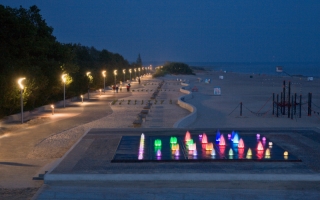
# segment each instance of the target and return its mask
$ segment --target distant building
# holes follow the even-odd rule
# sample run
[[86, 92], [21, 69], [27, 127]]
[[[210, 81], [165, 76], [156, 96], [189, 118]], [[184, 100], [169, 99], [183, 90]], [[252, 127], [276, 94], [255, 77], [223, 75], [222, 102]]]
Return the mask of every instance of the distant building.
[[276, 72], [282, 73], [283, 71], [283, 67], [281, 66], [277, 66], [276, 68]]

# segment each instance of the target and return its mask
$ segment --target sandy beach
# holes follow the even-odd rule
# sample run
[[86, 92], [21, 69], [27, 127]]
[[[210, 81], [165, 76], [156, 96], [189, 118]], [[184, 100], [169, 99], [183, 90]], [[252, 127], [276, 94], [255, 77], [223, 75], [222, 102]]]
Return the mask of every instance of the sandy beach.
[[[143, 108], [144, 104], [149, 100], [153, 104], [147, 117], [142, 123], [141, 128], [171, 128], [179, 120], [191, 114], [188, 110], [181, 108], [177, 103], [179, 98], [186, 94], [180, 93], [180, 87], [190, 91], [195, 87], [199, 90], [191, 93], [192, 98], [184, 99], [186, 103], [193, 105], [197, 109], [196, 120], [192, 123], [186, 125], [187, 128], [214, 128], [218, 129], [227, 128], [233, 129], [242, 128], [250, 129], [269, 128], [302, 128], [306, 127], [318, 129], [320, 123], [319, 108], [314, 105], [320, 105], [319, 80], [309, 81], [305, 78], [289, 77], [281, 77], [265, 75], [255, 75], [231, 73], [225, 73], [221, 71], [205, 71], [193, 76], [173, 75], [154, 79], [149, 76], [142, 79], [142, 84], [132, 83], [132, 93], [123, 92], [116, 94], [110, 91], [103, 95], [95, 94], [92, 100], [83, 104], [79, 101], [71, 104], [68, 109], [56, 109], [57, 115], [53, 117], [50, 112], [41, 113], [25, 124], [11, 123], [2, 122], [2, 126], [6, 128], [0, 140], [0, 161], [1, 179], [0, 184], [2, 197], [13, 198], [16, 196], [30, 198], [43, 183], [39, 181], [32, 180], [32, 178], [48, 170], [87, 132], [92, 128], [133, 128], [132, 123]], [[272, 93], [281, 94], [283, 80], [291, 82], [291, 93], [302, 94], [302, 118], [295, 114], [292, 119], [283, 114], [278, 117], [272, 114]], [[313, 109], [312, 116], [307, 116], [307, 108], [305, 103], [309, 92], [313, 93]], [[149, 99], [162, 79], [165, 83], [158, 94], [157, 101]], [[214, 95], [214, 87], [221, 87], [221, 96]], [[240, 116], [239, 102], [243, 102], [242, 116]], [[181, 87], [180, 78], [190, 85]], [[58, 113], [68, 113], [70, 115], [58, 117]], [[210, 79], [212, 83], [205, 83], [204, 79]], [[17, 195], [17, 190], [21, 190], [21, 196]], [[11, 148], [16, 146], [20, 146], [15, 151]], [[95, 113], [89, 114], [95, 106]], [[58, 124], [65, 120], [63, 126]], [[84, 106], [91, 106], [86, 110]], [[223, 79], [218, 78], [223, 75]]]

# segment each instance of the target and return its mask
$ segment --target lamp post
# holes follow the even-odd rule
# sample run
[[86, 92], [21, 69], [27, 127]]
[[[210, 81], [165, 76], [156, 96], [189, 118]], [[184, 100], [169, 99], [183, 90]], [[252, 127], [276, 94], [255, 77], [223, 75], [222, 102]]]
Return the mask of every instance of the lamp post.
[[83, 95], [81, 95], [82, 102], [83, 104]]
[[129, 69], [130, 77], [130, 83], [132, 79], [131, 78], [132, 69]]
[[138, 68], [139, 74], [139, 78], [140, 76], [140, 68]]
[[135, 80], [136, 78], [136, 68], [134, 68], [135, 74]]
[[105, 92], [105, 82], [106, 74], [106, 70], [105, 70], [101, 72], [103, 73], [102, 74], [104, 78], [104, 94]]
[[90, 86], [89, 88], [90, 82], [90, 77], [89, 77], [91, 73], [92, 72], [87, 72], [86, 74], [89, 79], [88, 88], [88, 101], [90, 98], [89, 92], [90, 90]]
[[124, 76], [123, 83], [124, 85], [125, 81], [125, 69], [122, 70]]
[[61, 76], [64, 86], [64, 109], [65, 107], [65, 89], [66, 79], [66, 75], [68, 74], [63, 74], [62, 77]]
[[[115, 77], [114, 81], [115, 80], [114, 88], [116, 88], [116, 82], [117, 70], [113, 70], [115, 71], [113, 72]], [[114, 90], [114, 92], [115, 92], [115, 91]]]
[[52, 103], [51, 107], [52, 111], [52, 115], [54, 115], [54, 105]]
[[19, 80], [18, 78], [18, 82], [20, 89], [20, 93], [21, 107], [21, 123], [23, 123], [23, 92], [24, 86], [22, 85], [22, 81], [26, 79], [27, 78], [20, 78]]

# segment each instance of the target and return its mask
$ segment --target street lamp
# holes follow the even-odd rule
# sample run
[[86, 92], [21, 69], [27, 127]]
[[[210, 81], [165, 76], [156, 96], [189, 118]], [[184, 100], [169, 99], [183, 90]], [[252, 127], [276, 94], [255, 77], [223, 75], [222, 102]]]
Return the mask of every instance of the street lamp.
[[90, 86], [90, 76], [91, 72], [87, 72], [86, 74], [89, 79], [88, 88], [88, 101], [90, 98], [89, 92], [90, 90], [89, 84]]
[[105, 70], [101, 72], [103, 73], [102, 74], [104, 78], [104, 94], [105, 92], [105, 82], [106, 74], [106, 70]]
[[62, 77], [61, 77], [64, 84], [64, 109], [65, 107], [65, 89], [66, 79], [66, 75], [68, 74], [63, 74]]
[[82, 102], [83, 104], [83, 95], [81, 95]]
[[139, 78], [140, 76], [140, 68], [138, 68], [139, 74]]
[[130, 83], [132, 79], [131, 78], [132, 69], [129, 69], [130, 77]]
[[135, 74], [135, 80], [136, 78], [136, 68], [134, 68]]
[[125, 83], [125, 69], [122, 70], [124, 76], [123, 83]]
[[[114, 88], [116, 88], [116, 82], [117, 70], [113, 70], [115, 71], [113, 72], [115, 77], [114, 81], [115, 80]], [[115, 91], [114, 90], [114, 92], [115, 92]]]
[[17, 80], [19, 81], [18, 82], [20, 89], [20, 93], [21, 99], [20, 97], [21, 103], [21, 123], [23, 123], [23, 92], [24, 86], [22, 85], [22, 81], [26, 79], [27, 78], [21, 78]]

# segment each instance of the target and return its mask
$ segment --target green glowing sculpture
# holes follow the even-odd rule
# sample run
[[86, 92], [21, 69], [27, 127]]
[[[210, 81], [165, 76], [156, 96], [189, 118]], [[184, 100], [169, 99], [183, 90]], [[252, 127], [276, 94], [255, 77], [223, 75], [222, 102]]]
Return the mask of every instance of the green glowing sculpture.
[[156, 139], [154, 143], [154, 146], [157, 147], [161, 147], [162, 145], [162, 143], [160, 139]]

